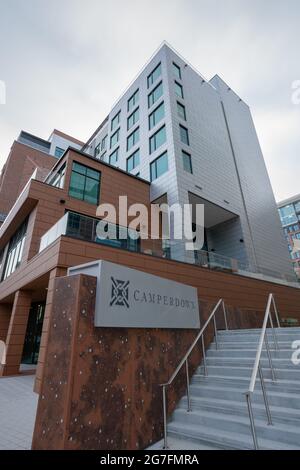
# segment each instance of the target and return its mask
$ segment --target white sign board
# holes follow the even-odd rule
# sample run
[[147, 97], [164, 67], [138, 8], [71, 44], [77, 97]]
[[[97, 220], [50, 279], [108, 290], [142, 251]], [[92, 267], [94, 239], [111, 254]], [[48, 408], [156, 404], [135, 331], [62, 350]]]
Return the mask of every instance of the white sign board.
[[97, 286], [95, 316], [95, 327], [151, 328], [200, 329], [198, 300], [196, 288], [169, 280], [120, 265], [100, 260], [94, 262], [75, 267], [69, 268], [68, 275], [86, 274], [97, 277]]

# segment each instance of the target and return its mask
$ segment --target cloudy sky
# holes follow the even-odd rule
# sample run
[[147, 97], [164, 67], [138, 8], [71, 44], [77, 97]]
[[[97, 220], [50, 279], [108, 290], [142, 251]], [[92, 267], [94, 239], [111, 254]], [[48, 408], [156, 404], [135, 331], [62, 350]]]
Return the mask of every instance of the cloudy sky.
[[292, 103], [292, 83], [300, 78], [300, 0], [116, 0], [112, 1], [94, 0], [0, 0], [0, 79], [6, 83], [7, 95], [6, 105], [0, 105], [0, 167], [4, 163], [12, 143], [22, 129], [47, 139], [53, 128], [57, 128], [82, 140], [86, 140], [109, 111], [111, 106], [162, 41], [166, 40], [209, 80], [217, 72], [251, 107], [276, 198], [280, 200], [300, 192], [300, 106]]

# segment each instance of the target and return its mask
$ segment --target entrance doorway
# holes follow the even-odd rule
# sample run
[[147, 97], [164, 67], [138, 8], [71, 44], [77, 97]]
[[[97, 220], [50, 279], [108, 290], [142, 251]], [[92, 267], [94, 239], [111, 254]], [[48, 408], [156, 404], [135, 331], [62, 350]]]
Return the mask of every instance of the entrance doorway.
[[22, 359], [22, 364], [37, 364], [41, 338], [42, 330], [45, 308], [45, 302], [41, 303], [33, 303], [30, 310], [26, 333], [24, 344]]

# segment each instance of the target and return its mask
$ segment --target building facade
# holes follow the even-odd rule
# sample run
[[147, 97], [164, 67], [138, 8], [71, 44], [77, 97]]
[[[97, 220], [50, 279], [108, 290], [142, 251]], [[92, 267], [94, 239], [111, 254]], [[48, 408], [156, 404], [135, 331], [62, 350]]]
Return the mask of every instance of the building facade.
[[5, 164], [2, 169], [0, 177], [0, 225], [2, 224], [31, 175], [37, 170], [39, 179], [44, 179], [56, 162], [70, 145], [76, 148], [81, 148], [84, 143], [55, 129], [47, 141], [22, 130], [19, 137], [14, 141]]
[[236, 258], [241, 264], [254, 271], [272, 275], [283, 273], [288, 277], [293, 277], [285, 241], [282, 233], [273, 193], [248, 105], [231, 90], [220, 77], [216, 76], [208, 82], [168, 45], [164, 44], [152, 58], [114, 106], [107, 117], [83, 147], [84, 151], [103, 161], [107, 162], [151, 182], [151, 201], [164, 201], [170, 204], [205, 204], [205, 250]]
[[278, 209], [283, 229], [284, 234], [287, 244], [290, 255], [291, 263], [297, 275], [298, 279], [300, 279], [300, 250], [294, 249], [295, 240], [300, 240], [300, 194], [295, 196], [278, 203]]

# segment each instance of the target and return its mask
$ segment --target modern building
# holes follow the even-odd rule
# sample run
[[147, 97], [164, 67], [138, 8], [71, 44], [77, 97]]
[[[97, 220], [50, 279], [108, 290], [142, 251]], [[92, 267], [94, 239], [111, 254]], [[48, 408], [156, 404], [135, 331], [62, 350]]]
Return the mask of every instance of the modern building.
[[21, 130], [20, 136], [13, 142], [8, 158], [2, 169], [0, 176], [0, 227], [31, 175], [37, 170], [39, 179], [44, 179], [57, 160], [70, 145], [76, 148], [81, 148], [84, 143], [55, 129], [51, 134], [48, 141]]
[[82, 149], [91, 155], [151, 182], [151, 201], [164, 201], [170, 204], [205, 204], [205, 250], [235, 258], [250, 270], [267, 274], [293, 276], [271, 186], [249, 107], [218, 75], [208, 82], [189, 64], [168, 45], [163, 44], [112, 108], [109, 114]]
[[[2, 366], [2, 375], [18, 374], [21, 363], [39, 363], [37, 375], [37, 390], [39, 390], [45, 358], [54, 279], [65, 275], [69, 267], [100, 259], [140, 268], [153, 273], [162, 274], [197, 285], [207, 300], [212, 301], [224, 295], [236, 307], [263, 308], [267, 289], [293, 292], [295, 276], [291, 266], [272, 191], [248, 106], [218, 76], [208, 82], [165, 43], [116, 104], [107, 118], [82, 148], [80, 142], [55, 130], [48, 142], [23, 133], [14, 144], [3, 174], [1, 188], [15, 186], [3, 211], [6, 216], [0, 230], [0, 339], [6, 343], [6, 362]], [[128, 204], [141, 203], [149, 207], [154, 202], [205, 204], [205, 246], [191, 256], [174, 242], [167, 245], [161, 240], [133, 240], [129, 237], [106, 242], [98, 238], [96, 228], [99, 221], [96, 212], [99, 203], [111, 203], [117, 208], [121, 195], [128, 195]], [[48, 173], [46, 177], [35, 176], [26, 183], [35, 167], [40, 167]], [[248, 289], [264, 289], [264, 294], [253, 299]], [[128, 227], [117, 221], [116, 232], [127, 232]], [[282, 308], [287, 309], [288, 301], [283, 297]]]
[[285, 237], [289, 251], [292, 265], [295, 271], [298, 278], [300, 279], [300, 250], [296, 251], [294, 248], [294, 244], [295, 240], [300, 240], [300, 194], [295, 196], [278, 203], [278, 209]]

